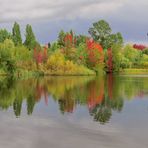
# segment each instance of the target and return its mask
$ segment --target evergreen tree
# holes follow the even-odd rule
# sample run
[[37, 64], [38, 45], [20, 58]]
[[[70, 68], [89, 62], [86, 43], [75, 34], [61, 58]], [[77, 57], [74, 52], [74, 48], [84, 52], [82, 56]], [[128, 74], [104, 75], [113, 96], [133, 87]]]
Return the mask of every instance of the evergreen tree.
[[15, 46], [23, 44], [22, 43], [22, 39], [21, 35], [20, 28], [19, 24], [16, 22], [15, 21], [12, 31], [12, 38], [15, 45]]
[[24, 43], [24, 44], [27, 48], [32, 49], [35, 47], [37, 42], [34, 34], [32, 29], [31, 25], [27, 24], [26, 28], [26, 32], [25, 37], [26, 35], [26, 39]]

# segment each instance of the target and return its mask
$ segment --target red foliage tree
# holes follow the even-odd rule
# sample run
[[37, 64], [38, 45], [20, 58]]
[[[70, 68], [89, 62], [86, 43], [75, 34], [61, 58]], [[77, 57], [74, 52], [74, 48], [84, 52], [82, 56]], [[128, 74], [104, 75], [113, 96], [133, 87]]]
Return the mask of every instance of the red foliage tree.
[[94, 41], [94, 40], [87, 39], [86, 42], [88, 57], [89, 63], [93, 66], [95, 66], [100, 63], [103, 63], [104, 59], [103, 50], [102, 46]]
[[133, 48], [143, 51], [141, 50], [143, 50], [147, 47], [144, 45], [143, 45], [139, 44], [141, 45], [135, 44], [134, 43]]
[[73, 35], [74, 34], [67, 33], [64, 39], [64, 41], [65, 47], [69, 48], [74, 47], [76, 40]]
[[45, 46], [43, 50], [35, 48], [34, 49], [34, 58], [37, 64], [44, 62], [47, 58], [47, 48], [49, 47]]

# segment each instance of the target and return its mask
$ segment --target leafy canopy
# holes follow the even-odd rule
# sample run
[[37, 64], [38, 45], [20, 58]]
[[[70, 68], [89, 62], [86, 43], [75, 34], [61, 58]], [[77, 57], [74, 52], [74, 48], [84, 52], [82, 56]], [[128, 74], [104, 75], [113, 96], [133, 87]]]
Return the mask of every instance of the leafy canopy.
[[24, 44], [27, 48], [32, 49], [36, 46], [37, 40], [36, 42], [36, 38], [32, 29], [31, 25], [27, 24], [26, 28], [26, 32], [25, 37], [26, 35], [26, 39], [24, 43]]
[[12, 37], [10, 33], [5, 29], [1, 29], [0, 32], [0, 43], [2, 43], [7, 39], [11, 39]]
[[12, 30], [12, 38], [15, 45], [15, 46], [20, 45], [22, 45], [22, 39], [21, 35], [20, 28], [19, 24], [16, 22], [15, 22], [13, 27]]
[[101, 44], [104, 49], [108, 49], [109, 48], [114, 44], [118, 43], [123, 44], [123, 39], [121, 33], [112, 34], [112, 31], [109, 25], [106, 21], [102, 20], [99, 21], [94, 23], [93, 22], [93, 27], [89, 28], [89, 31], [88, 31], [90, 35], [91, 35], [94, 40], [95, 41]]

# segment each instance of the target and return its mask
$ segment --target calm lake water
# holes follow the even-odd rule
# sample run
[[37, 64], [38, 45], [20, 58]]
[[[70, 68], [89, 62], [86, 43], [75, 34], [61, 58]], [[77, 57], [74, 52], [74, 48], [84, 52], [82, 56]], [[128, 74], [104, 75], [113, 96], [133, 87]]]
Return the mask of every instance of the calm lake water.
[[46, 77], [37, 79], [19, 80], [18, 81], [6, 78], [1, 78], [0, 81], [0, 148], [76, 148], [140, 148], [148, 148], [148, 76], [119, 76], [107, 75], [109, 76], [89, 77]]

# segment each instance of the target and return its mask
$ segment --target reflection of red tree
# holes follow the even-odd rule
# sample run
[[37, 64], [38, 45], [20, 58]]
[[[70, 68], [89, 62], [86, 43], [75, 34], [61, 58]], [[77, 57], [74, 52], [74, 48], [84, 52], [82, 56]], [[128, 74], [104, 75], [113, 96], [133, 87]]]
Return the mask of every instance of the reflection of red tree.
[[108, 95], [111, 100], [113, 97], [113, 75], [111, 74], [110, 73], [107, 77], [107, 81]]
[[144, 96], [144, 93], [145, 92], [141, 91], [138, 93], [138, 96], [141, 100]]
[[101, 82], [99, 83], [98, 83], [95, 81], [91, 82], [90, 86], [89, 84], [89, 88], [88, 91], [89, 89], [89, 93], [88, 100], [87, 101], [89, 110], [92, 110], [96, 105], [101, 103], [103, 101], [104, 97], [104, 79], [103, 79], [99, 81]]
[[43, 96], [45, 100], [45, 104], [48, 105], [48, 94], [45, 88], [42, 84], [40, 84], [37, 82], [35, 94], [35, 97], [36, 101], [39, 101], [41, 98]]

